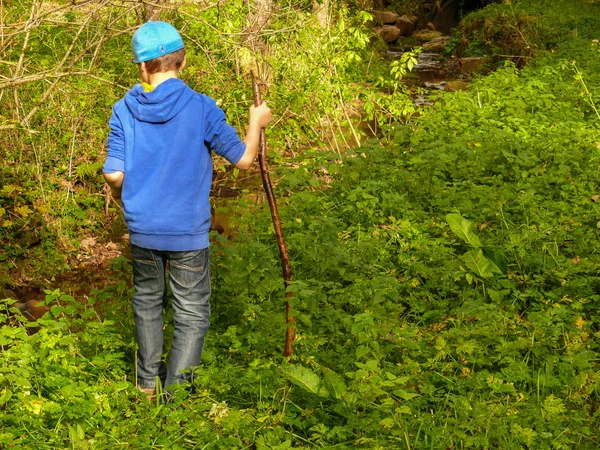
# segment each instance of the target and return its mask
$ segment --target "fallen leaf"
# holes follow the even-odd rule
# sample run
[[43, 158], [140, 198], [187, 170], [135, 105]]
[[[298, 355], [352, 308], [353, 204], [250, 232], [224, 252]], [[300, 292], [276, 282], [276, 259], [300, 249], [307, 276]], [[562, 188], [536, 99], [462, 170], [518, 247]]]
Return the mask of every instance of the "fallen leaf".
[[88, 250], [95, 246], [96, 244], [96, 239], [92, 237], [89, 237], [82, 239], [80, 243], [82, 249], [87, 250]]

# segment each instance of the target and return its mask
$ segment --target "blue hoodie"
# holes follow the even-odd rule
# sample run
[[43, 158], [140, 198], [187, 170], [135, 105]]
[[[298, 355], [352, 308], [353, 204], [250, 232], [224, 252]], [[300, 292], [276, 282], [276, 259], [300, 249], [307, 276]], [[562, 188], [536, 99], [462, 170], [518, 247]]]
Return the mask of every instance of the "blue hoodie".
[[158, 250], [183, 251], [197, 250], [209, 247], [210, 209], [209, 196], [212, 180], [212, 165], [211, 150], [236, 164], [245, 153], [245, 145], [239, 138], [234, 128], [227, 124], [223, 112], [210, 97], [197, 93], [176, 77], [163, 82], [150, 92], [145, 92], [139, 83], [113, 106], [108, 143], [108, 154], [104, 167], [105, 174], [120, 171], [125, 173], [122, 189], [122, 199], [126, 222], [129, 229], [131, 242], [137, 246]]

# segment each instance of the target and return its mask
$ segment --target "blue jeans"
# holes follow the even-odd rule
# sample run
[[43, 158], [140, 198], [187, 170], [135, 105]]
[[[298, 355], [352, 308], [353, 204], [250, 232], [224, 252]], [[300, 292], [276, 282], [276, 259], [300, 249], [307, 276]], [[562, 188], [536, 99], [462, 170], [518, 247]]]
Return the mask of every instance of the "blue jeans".
[[[173, 251], [160, 251], [142, 248], [131, 244], [131, 250], [133, 261], [134, 285], [133, 306], [138, 346], [137, 373], [137, 385], [144, 388], [155, 388], [157, 375], [165, 387], [192, 380], [192, 373], [185, 370], [199, 365], [205, 338], [209, 325], [211, 288], [210, 283], [210, 254], [208, 248], [200, 250], [179, 252]], [[163, 350], [163, 308], [166, 304], [167, 287], [165, 278], [167, 263], [172, 297], [174, 328], [173, 342], [170, 352], [168, 370], [162, 359]]]

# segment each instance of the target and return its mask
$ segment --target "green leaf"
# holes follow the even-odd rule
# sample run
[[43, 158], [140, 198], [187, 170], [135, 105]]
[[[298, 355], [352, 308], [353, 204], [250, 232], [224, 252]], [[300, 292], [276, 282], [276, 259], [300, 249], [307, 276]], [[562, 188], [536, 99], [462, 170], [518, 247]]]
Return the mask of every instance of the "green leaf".
[[499, 290], [487, 289], [487, 293], [491, 300], [495, 302], [499, 302], [503, 300], [511, 291], [507, 289]]
[[297, 364], [290, 364], [282, 367], [284, 373], [289, 379], [294, 384], [309, 392], [326, 398], [328, 393], [323, 387], [321, 380], [317, 374], [312, 370]]
[[1, 392], [0, 390], [0, 405], [4, 405], [5, 403], [9, 401], [12, 396], [12, 391], [9, 389], [5, 387]]
[[347, 388], [343, 377], [337, 373], [326, 367], [322, 367], [323, 374], [325, 387], [332, 396], [337, 399], [341, 399]]
[[488, 278], [493, 276], [498, 270], [496, 266], [488, 259], [484, 256], [483, 251], [479, 248], [477, 248], [468, 252], [461, 257], [468, 269], [480, 277], [484, 278]]
[[497, 250], [486, 247], [484, 247], [483, 252], [486, 258], [488, 258], [496, 267], [497, 273], [507, 275], [508, 269], [508, 264], [507, 259], [503, 253]]
[[395, 409], [396, 414], [412, 414], [411, 410], [408, 406], [404, 405], [402, 405]]
[[395, 395], [405, 400], [409, 400], [411, 399], [419, 396], [419, 394], [415, 393], [410, 393], [402, 389], [398, 389], [394, 391], [393, 390], [394, 396]]
[[478, 236], [473, 233], [472, 229], [472, 225], [469, 221], [464, 218], [459, 214], [449, 214], [445, 217], [451, 229], [457, 236], [468, 244], [476, 248], [482, 247]]

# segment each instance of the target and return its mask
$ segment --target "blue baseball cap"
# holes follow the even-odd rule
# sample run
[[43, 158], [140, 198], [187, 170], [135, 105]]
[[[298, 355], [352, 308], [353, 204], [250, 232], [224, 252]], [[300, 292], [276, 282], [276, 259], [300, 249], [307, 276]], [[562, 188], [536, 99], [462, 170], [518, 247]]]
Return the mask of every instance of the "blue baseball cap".
[[159, 21], [151, 21], [142, 25], [134, 34], [132, 40], [132, 47], [134, 55], [134, 62], [139, 63], [151, 60], [157, 58], [184, 48], [183, 40], [177, 30], [171, 25], [165, 22]]

